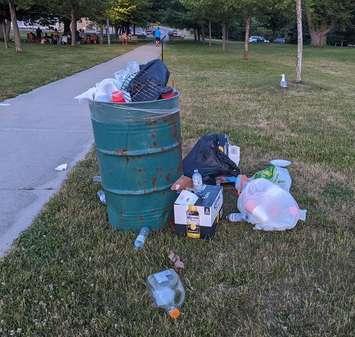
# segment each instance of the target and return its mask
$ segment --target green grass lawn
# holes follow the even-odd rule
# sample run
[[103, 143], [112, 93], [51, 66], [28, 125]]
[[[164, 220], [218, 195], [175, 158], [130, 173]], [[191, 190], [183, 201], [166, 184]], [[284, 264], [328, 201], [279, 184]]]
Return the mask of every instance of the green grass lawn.
[[[167, 49], [166, 60], [182, 93], [182, 128], [185, 150], [200, 136], [208, 132], [227, 132], [233, 142], [241, 146], [241, 171], [250, 175], [275, 157], [294, 161], [290, 169], [293, 179], [292, 192], [302, 208], [308, 208], [308, 219], [291, 231], [276, 233], [254, 231], [250, 224], [221, 222], [214, 240], [207, 242], [175, 237], [168, 228], [151, 236], [142, 252], [136, 253], [132, 247], [133, 233], [124, 233], [112, 230], [106, 220], [105, 209], [96, 198], [97, 184], [92, 183], [92, 177], [98, 173], [95, 157], [92, 153], [74, 169], [62, 190], [47, 205], [32, 227], [22, 235], [8, 256], [0, 261], [0, 336], [66, 336], [183, 337], [224, 336], [317, 337], [354, 336], [354, 237], [354, 160], [355, 49], [305, 49], [304, 85], [291, 85], [285, 96], [278, 91], [280, 74], [285, 72], [292, 81], [295, 64], [295, 46], [252, 46], [250, 61], [242, 61], [242, 46], [234, 43], [224, 55], [218, 46], [209, 47], [185, 42], [172, 44]], [[169, 266], [168, 253], [172, 249], [185, 261], [186, 268], [182, 277], [187, 292], [181, 318], [174, 323], [163, 313], [153, 308], [146, 290], [145, 280], [148, 275]], [[235, 200], [230, 190], [226, 189], [225, 214], [235, 210]]]
[[113, 44], [109, 47], [106, 45], [81, 45], [74, 48], [67, 46], [57, 46], [34, 44], [23, 43], [24, 52], [20, 54], [16, 54], [13, 45], [8, 49], [4, 49], [4, 44], [0, 41], [0, 64], [1, 68], [0, 87], [0, 101], [6, 98], [13, 97], [21, 93], [26, 92], [41, 85], [60, 79], [79, 71], [113, 58], [134, 48], [137, 44], [132, 44], [125, 47], [118, 44]]

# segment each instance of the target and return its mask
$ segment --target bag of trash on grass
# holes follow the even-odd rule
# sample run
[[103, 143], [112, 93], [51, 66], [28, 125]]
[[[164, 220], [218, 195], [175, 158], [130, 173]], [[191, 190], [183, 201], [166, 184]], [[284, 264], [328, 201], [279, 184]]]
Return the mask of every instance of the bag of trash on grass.
[[305, 221], [307, 211], [300, 209], [296, 201], [289, 192], [268, 180], [261, 178], [256, 178], [248, 182], [243, 189], [237, 201], [237, 206], [240, 213], [233, 213], [228, 216], [229, 221], [235, 222], [244, 220], [256, 226], [253, 229], [269, 231], [281, 231], [294, 228], [299, 220]]
[[237, 164], [224, 153], [224, 149], [228, 144], [228, 137], [224, 134], [209, 134], [200, 138], [199, 140], [183, 160], [183, 171], [185, 176], [192, 177], [195, 169], [202, 175], [203, 183], [209, 185], [216, 185], [216, 178], [220, 176], [238, 176], [240, 172]]

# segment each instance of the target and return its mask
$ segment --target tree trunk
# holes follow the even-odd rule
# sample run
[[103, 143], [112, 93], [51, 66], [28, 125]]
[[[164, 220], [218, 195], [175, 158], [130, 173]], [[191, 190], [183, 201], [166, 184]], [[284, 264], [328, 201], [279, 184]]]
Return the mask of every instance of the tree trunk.
[[1, 29], [3, 37], [5, 49], [9, 48], [8, 47], [7, 41], [6, 30], [5, 25], [5, 21], [4, 21], [2, 22], [1, 23]]
[[70, 28], [71, 30], [70, 24], [70, 20], [66, 18], [64, 18], [63, 21], [64, 28], [63, 33], [63, 35], [69, 35], [70, 33]]
[[107, 39], [107, 43], [110, 47], [111, 44], [110, 33], [110, 27], [109, 18], [107, 18], [106, 21], [106, 27]]
[[334, 26], [334, 22], [329, 25], [329, 24], [324, 23], [315, 25], [311, 14], [310, 11], [308, 11], [306, 6], [306, 15], [308, 23], [310, 35], [311, 37], [311, 46], [316, 47], [323, 47], [326, 45], [327, 41], [327, 37], [328, 33], [332, 30]]
[[7, 40], [8, 41], [10, 41], [10, 35], [11, 25], [11, 21], [8, 19], [6, 19], [5, 24], [5, 32]]
[[244, 50], [244, 59], [247, 60], [249, 59], [249, 40], [250, 30], [251, 18], [252, 17], [248, 16], [245, 21], [245, 33]]
[[209, 47], [211, 47], [212, 43], [212, 24], [210, 20], [209, 22], [209, 26], [208, 24], [209, 30]]
[[302, 14], [302, 1], [300, 0], [296, 0], [296, 5], [297, 25], [297, 32], [298, 36], [297, 49], [297, 55], [296, 76], [296, 83], [298, 83], [302, 82], [302, 73], [303, 53], [303, 35]]
[[222, 26], [222, 50], [225, 51], [226, 49], [226, 23], [223, 23]]
[[201, 40], [201, 30], [199, 26], [197, 28], [197, 34], [198, 42], [202, 41]]
[[327, 29], [323, 31], [315, 31], [311, 29], [310, 30], [311, 42], [311, 46], [320, 48], [325, 46], [327, 42], [327, 34], [329, 33], [330, 29]]
[[74, 10], [73, 8], [71, 11], [71, 20], [70, 24], [71, 36], [71, 46], [75, 46], [76, 44], [76, 37], [77, 25]]
[[135, 37], [136, 33], [136, 24], [133, 24], [133, 34]]
[[16, 11], [14, 0], [9, 0], [9, 7], [13, 29], [14, 34], [15, 48], [16, 52], [22, 52], [22, 48], [21, 43], [20, 34], [17, 22]]
[[197, 41], [197, 31], [195, 27], [194, 30], [194, 41]]
[[204, 44], [205, 40], [205, 27], [203, 23], [201, 25], [201, 35], [202, 41]]
[[104, 29], [103, 24], [100, 24], [100, 29], [99, 40], [99, 44], [101, 45], [103, 44], [104, 36]]

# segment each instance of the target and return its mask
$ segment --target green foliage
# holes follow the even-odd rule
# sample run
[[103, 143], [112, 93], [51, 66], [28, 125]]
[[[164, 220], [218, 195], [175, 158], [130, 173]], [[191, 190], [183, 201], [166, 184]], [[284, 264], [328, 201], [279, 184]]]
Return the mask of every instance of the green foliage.
[[354, 0], [336, 0], [338, 1], [330, 0], [305, 0], [305, 7], [308, 18], [309, 23], [313, 26], [315, 30], [321, 29], [336, 25], [340, 25], [344, 26], [349, 23], [351, 19], [351, 15], [355, 8], [355, 4]]
[[148, 8], [150, 3], [149, 0], [110, 0], [108, 4], [107, 8], [105, 12], [110, 21], [116, 25], [127, 24], [141, 24], [146, 22], [148, 18]]

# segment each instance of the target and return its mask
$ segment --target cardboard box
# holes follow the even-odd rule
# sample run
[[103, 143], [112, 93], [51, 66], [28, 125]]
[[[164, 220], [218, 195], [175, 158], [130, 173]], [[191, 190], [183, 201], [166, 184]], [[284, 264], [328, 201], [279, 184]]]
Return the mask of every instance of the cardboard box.
[[174, 211], [175, 229], [178, 234], [187, 236], [187, 237], [199, 239], [200, 238], [205, 239], [212, 238], [215, 233], [217, 225], [222, 216], [223, 210], [222, 208], [223, 204], [223, 190], [222, 186], [213, 186], [207, 185], [196, 202], [192, 205], [174, 203]]

